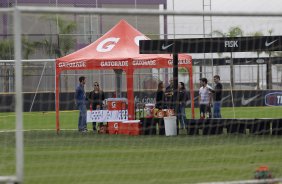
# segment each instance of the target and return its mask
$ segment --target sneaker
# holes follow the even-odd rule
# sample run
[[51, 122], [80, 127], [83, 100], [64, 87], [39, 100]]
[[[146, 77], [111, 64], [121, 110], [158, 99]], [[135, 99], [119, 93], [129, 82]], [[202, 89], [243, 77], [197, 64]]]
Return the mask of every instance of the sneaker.
[[89, 130], [85, 129], [80, 132], [84, 133], [88, 133], [86, 132]]

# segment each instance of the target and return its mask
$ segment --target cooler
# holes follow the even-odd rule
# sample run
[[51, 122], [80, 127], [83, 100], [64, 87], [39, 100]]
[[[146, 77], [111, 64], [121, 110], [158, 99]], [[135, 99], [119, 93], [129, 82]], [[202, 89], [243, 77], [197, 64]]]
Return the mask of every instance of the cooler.
[[127, 108], [127, 99], [125, 98], [108, 98], [107, 101], [107, 109], [110, 110], [126, 110]]
[[119, 130], [121, 126], [121, 122], [108, 122], [108, 133], [111, 134], [119, 134], [120, 130]]
[[130, 120], [126, 121], [123, 121], [121, 124], [121, 126], [119, 130], [119, 134], [132, 135], [140, 135], [142, 132], [141, 123], [140, 125], [140, 120]]
[[[125, 98], [108, 98], [107, 101], [107, 110], [111, 111], [118, 110], [126, 110], [127, 108], [127, 99]], [[118, 134], [122, 133], [122, 122], [118, 121], [114, 121], [112, 122], [108, 122], [108, 130], [109, 134]]]

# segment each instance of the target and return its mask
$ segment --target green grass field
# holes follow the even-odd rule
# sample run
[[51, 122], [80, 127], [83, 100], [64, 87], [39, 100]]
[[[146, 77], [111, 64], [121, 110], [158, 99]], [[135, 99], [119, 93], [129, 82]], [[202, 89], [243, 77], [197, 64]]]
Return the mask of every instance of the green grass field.
[[[233, 110], [233, 108], [222, 108], [222, 114], [223, 118], [255, 118], [253, 119], [260, 118], [282, 118], [282, 107], [238, 107]], [[25, 112], [24, 115], [24, 130], [43, 129], [55, 129], [55, 112]], [[77, 129], [78, 111], [60, 111], [60, 129]], [[11, 130], [15, 129], [15, 113], [0, 113], [0, 130]], [[186, 109], [187, 118], [191, 118], [191, 109]], [[195, 118], [199, 118], [199, 112], [197, 107], [195, 110]]]
[[[24, 135], [25, 166], [24, 168], [25, 184], [45, 184], [56, 183], [60, 184], [95, 183], [119, 184], [140, 183], [190, 183], [220, 181], [247, 180], [254, 178], [255, 169], [261, 165], [267, 165], [275, 177], [282, 178], [282, 137], [276, 136], [265, 136], [243, 135], [189, 136], [182, 132], [178, 137], [169, 137], [157, 135], [148, 136], [105, 135], [89, 133], [84, 135], [77, 132], [77, 119], [78, 111], [61, 112], [61, 134], [57, 135], [55, 129], [55, 112], [43, 112], [24, 113]], [[15, 117], [13, 113], [0, 113], [0, 175], [13, 175], [15, 171], [15, 140], [14, 132], [7, 131], [14, 129]], [[254, 108], [235, 108], [236, 118], [282, 118], [282, 108], [276, 107], [258, 107]], [[225, 118], [233, 118], [234, 114], [231, 108], [223, 108], [222, 113]], [[196, 118], [198, 113], [196, 110]]]

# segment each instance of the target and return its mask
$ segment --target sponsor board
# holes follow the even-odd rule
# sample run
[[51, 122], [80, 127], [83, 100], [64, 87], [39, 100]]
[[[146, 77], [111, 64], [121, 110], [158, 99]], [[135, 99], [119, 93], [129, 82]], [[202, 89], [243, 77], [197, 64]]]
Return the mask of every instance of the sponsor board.
[[265, 95], [265, 105], [268, 106], [282, 106], [282, 92], [275, 92], [273, 93], [269, 93]]
[[175, 44], [173, 43], [171, 44], [165, 45], [164, 43], [162, 46], [162, 50], [166, 50], [167, 49], [173, 45]]
[[128, 119], [128, 111], [126, 110], [94, 110], [92, 111], [87, 111], [87, 122], [105, 122], [112, 121], [110, 122], [117, 121], [127, 121]]
[[[235, 107], [250, 106], [248, 107], [262, 106], [277, 105], [281, 106], [281, 97], [276, 96], [282, 96], [282, 90], [271, 91], [267, 90], [233, 90], [232, 92], [224, 89], [222, 96], [222, 107]], [[40, 112], [55, 111], [55, 95], [53, 91], [48, 93], [44, 92], [40, 92], [36, 94], [39, 99], [35, 100], [31, 111], [42, 111]], [[144, 103], [142, 104], [151, 103], [155, 103], [155, 90], [150, 90], [151, 88], [139, 92], [135, 91], [134, 93], [135, 101], [135, 106], [139, 103]], [[60, 110], [77, 110], [77, 108], [73, 102], [74, 92], [60, 92]], [[14, 112], [15, 105], [14, 94], [10, 93], [11, 94], [0, 94], [0, 98], [6, 99], [1, 101], [0, 102], [0, 112]], [[30, 101], [25, 100], [23, 106], [23, 112], [30, 112]], [[32, 99], [36, 93], [24, 93], [23, 96], [24, 99]], [[273, 103], [269, 102], [271, 97], [274, 102], [273, 96], [267, 94], [275, 93], [277, 102]], [[112, 91], [108, 91], [104, 93], [106, 98], [112, 97], [113, 93]], [[190, 93], [189, 91], [188, 96], [187, 107], [189, 107], [191, 103]], [[198, 92], [199, 91], [195, 90], [194, 95], [195, 99], [198, 95]], [[198, 106], [198, 100], [194, 99], [196, 109]], [[126, 96], [126, 92], [122, 92], [121, 96]], [[257, 95], [261, 95], [254, 98]], [[267, 95], [270, 97], [266, 97]]]
[[241, 99], [241, 105], [245, 106], [246, 105], [247, 105], [256, 99], [260, 96], [260, 94], [247, 98], [245, 98], [244, 93]]
[[[186, 65], [191, 64], [191, 61], [189, 60], [178, 60], [178, 65]], [[168, 64], [170, 65], [173, 65], [173, 60], [168, 60]]]
[[140, 53], [145, 54], [151, 54], [164, 53], [168, 54], [177, 53], [187, 53], [188, 50], [190, 54], [191, 53], [209, 53], [232, 52], [251, 52], [260, 51], [258, 52], [265, 51], [282, 51], [282, 36], [251, 36], [247, 37], [224, 37], [202, 38], [176, 39], [147, 40], [140, 41], [140, 45], [139, 49]]

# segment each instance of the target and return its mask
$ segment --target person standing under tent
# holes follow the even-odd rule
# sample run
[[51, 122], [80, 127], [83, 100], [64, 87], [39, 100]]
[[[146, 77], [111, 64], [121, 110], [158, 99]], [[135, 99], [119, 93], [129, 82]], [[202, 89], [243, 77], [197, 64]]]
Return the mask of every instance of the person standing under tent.
[[[103, 104], [104, 99], [105, 101], [105, 96], [103, 91], [101, 90], [98, 82], [94, 82], [93, 87], [94, 87], [93, 91], [90, 92], [88, 98], [90, 102], [90, 110], [102, 110]], [[95, 133], [97, 131], [96, 122], [92, 122], [93, 128], [93, 132]]]
[[201, 78], [200, 80], [200, 84], [201, 86], [199, 90], [199, 101], [200, 115], [200, 119], [211, 118], [211, 92], [212, 88], [207, 84], [208, 82], [206, 78]]
[[156, 94], [156, 102], [155, 107], [158, 109], [164, 109], [165, 105], [165, 96], [164, 89], [164, 85], [162, 81], [161, 80], [158, 84], [158, 88]]
[[165, 94], [166, 108], [170, 109], [174, 109], [173, 104], [173, 94], [174, 90], [173, 85], [173, 79], [170, 79], [169, 84], [166, 88], [165, 90]]
[[220, 82], [220, 77], [219, 75], [215, 75], [214, 78], [214, 83], [216, 84], [214, 88], [214, 90], [212, 90], [213, 94], [214, 94], [213, 97], [214, 97], [213, 100], [213, 118], [222, 118], [221, 113], [221, 105], [222, 93], [223, 87], [221, 83]]
[[180, 123], [180, 129], [184, 129], [186, 128], [186, 124], [185, 122], [186, 118], [186, 114], [185, 110], [187, 99], [188, 101], [188, 96], [185, 86], [183, 82], [179, 82], [178, 88], [179, 90], [179, 103], [178, 114], [177, 112], [178, 119]]
[[79, 83], [77, 87], [76, 86], [75, 95], [75, 103], [79, 111], [78, 127], [78, 131], [83, 133], [87, 132], [87, 128], [86, 119], [87, 113], [86, 102], [87, 100], [85, 91], [84, 87], [85, 85], [85, 79], [87, 79], [83, 76], [82, 76], [80, 77], [79, 78]]

